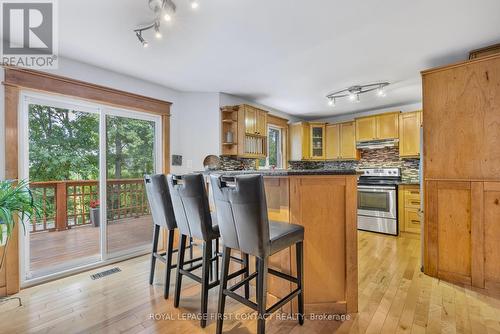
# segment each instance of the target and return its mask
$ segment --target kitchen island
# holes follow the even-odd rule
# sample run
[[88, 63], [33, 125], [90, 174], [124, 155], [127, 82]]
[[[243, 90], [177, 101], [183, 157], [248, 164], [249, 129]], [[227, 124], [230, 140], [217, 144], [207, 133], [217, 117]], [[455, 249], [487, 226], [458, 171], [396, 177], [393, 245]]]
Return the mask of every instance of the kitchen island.
[[[210, 172], [213, 174], [233, 175], [258, 173], [264, 176], [269, 219], [272, 220], [302, 225], [305, 229], [304, 252], [304, 292], [306, 313], [344, 314], [357, 312], [358, 305], [357, 250], [357, 172], [353, 170], [267, 170], [261, 171]], [[295, 276], [295, 249], [291, 248], [274, 255], [270, 260], [270, 266]], [[293, 288], [289, 282], [269, 275], [268, 279], [269, 295], [268, 301], [271, 305], [278, 299], [287, 295]], [[293, 310], [289, 306], [284, 308], [285, 312], [293, 311], [296, 306], [292, 304]]]

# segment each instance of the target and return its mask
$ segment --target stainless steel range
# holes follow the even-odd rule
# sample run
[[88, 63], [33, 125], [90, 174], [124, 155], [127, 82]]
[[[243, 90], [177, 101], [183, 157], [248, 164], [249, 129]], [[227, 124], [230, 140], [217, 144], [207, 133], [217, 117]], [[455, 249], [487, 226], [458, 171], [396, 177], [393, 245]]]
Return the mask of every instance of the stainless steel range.
[[401, 177], [399, 168], [384, 168], [380, 169], [365, 169], [361, 170], [363, 173], [358, 182], [358, 229], [375, 232], [393, 235], [398, 235], [397, 191], [397, 185], [401, 182]]

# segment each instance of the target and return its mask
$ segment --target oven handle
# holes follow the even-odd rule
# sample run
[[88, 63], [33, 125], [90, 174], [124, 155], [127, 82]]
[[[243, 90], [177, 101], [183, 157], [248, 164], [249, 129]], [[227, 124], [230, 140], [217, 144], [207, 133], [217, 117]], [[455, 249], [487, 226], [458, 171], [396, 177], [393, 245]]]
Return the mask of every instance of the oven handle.
[[356, 189], [369, 192], [387, 192], [387, 190], [397, 191], [395, 187], [385, 186], [379, 186], [375, 187], [367, 186], [358, 186], [358, 188]]

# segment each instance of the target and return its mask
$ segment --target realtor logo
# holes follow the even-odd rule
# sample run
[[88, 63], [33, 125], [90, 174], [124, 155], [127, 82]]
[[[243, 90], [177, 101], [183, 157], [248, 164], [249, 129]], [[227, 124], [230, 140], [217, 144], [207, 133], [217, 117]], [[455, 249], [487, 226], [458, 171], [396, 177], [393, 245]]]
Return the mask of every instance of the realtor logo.
[[2, 22], [1, 26], [2, 44], [2, 60], [3, 64], [22, 67], [52, 69], [57, 68], [57, 53], [58, 49], [57, 36], [56, 0], [33, 0], [29, 1], [1, 0], [1, 12]]

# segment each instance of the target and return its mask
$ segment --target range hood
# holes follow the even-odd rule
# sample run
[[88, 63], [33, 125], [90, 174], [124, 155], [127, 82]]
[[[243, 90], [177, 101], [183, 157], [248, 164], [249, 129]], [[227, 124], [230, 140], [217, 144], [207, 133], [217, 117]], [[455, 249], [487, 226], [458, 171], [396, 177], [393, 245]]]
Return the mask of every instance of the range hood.
[[361, 149], [378, 149], [388, 147], [395, 147], [399, 146], [399, 139], [390, 139], [386, 140], [377, 140], [361, 142], [357, 142], [356, 144], [356, 148]]

